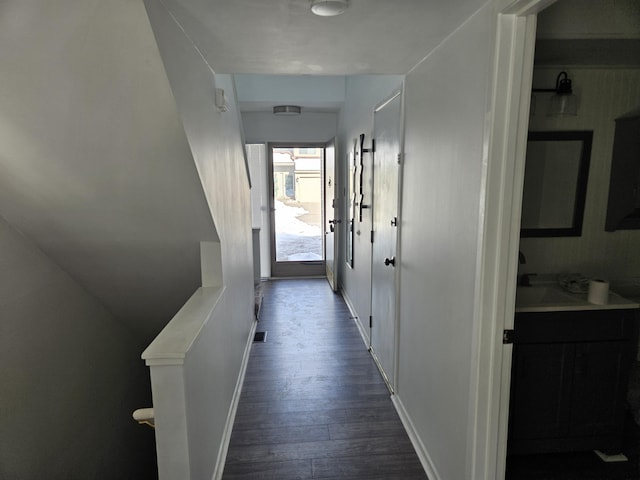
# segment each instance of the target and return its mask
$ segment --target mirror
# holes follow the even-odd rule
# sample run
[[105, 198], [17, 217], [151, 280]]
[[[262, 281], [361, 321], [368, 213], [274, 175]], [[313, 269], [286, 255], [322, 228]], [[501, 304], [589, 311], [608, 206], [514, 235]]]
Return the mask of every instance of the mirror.
[[521, 237], [581, 236], [593, 131], [551, 131], [549, 132], [530, 132], [528, 137], [522, 205]]

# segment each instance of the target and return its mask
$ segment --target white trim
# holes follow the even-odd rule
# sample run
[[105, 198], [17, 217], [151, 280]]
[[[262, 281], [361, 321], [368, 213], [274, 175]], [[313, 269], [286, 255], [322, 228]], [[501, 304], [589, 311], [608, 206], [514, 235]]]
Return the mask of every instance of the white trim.
[[357, 313], [353, 303], [348, 295], [344, 290], [339, 290], [346, 304], [357, 327], [361, 337], [367, 349], [370, 347], [370, 340], [367, 334], [365, 327], [361, 322], [361, 320]]
[[[402, 85], [374, 108], [373, 130], [372, 139], [373, 144], [372, 175], [372, 187], [373, 197], [371, 209], [372, 213], [372, 232], [375, 227], [375, 210], [376, 206], [375, 191], [376, 162], [375, 157], [376, 153], [375, 149], [376, 115], [392, 102], [399, 97], [400, 107], [400, 115], [397, 133], [398, 137], [399, 153], [396, 192], [396, 213], [395, 256], [396, 262], [393, 268], [394, 272], [394, 311], [393, 326], [394, 332], [392, 360], [392, 372], [385, 372], [374, 350], [372, 341], [373, 333], [372, 328], [370, 328], [369, 350], [388, 388], [392, 394], [397, 390], [397, 384], [399, 376], [400, 320], [400, 289], [401, 257], [400, 253], [401, 245], [400, 232], [401, 228], [402, 184], [404, 161], [404, 121], [405, 109], [404, 80]], [[373, 262], [374, 246], [372, 241], [371, 247], [370, 310], [373, 314], [373, 289], [374, 275]], [[387, 376], [392, 374], [392, 382]]]
[[498, 13], [494, 56], [495, 60], [489, 110], [486, 144], [484, 198], [479, 211], [483, 227], [478, 239], [479, 248], [476, 304], [474, 310], [476, 315], [474, 337], [475, 345], [470, 404], [469, 452], [467, 477], [476, 480], [491, 480], [504, 478], [506, 461], [508, 412], [511, 364], [511, 347], [502, 344], [502, 330], [513, 324], [523, 177], [535, 38], [536, 14], [554, 0], [517, 0]]
[[237, 380], [229, 411], [227, 417], [216, 461], [212, 478], [214, 480], [220, 480], [223, 474], [226, 461], [227, 454], [236, 414], [247, 369], [255, 332], [259, 321], [254, 320], [252, 325], [243, 356], [240, 373]]
[[199, 287], [183, 306], [143, 352], [141, 358], [145, 360], [147, 365], [182, 365], [187, 354], [205, 326], [213, 315], [227, 287], [212, 286], [210, 287]]
[[400, 301], [401, 295], [402, 242], [403, 208], [404, 169], [405, 157], [405, 131], [406, 99], [405, 88], [406, 76], [399, 90], [401, 106], [400, 107], [399, 145], [400, 147], [398, 173], [398, 189], [397, 206], [396, 260], [397, 267], [395, 280], [396, 310], [396, 317], [395, 326], [396, 330], [394, 351], [395, 355], [394, 362], [395, 367], [393, 388], [395, 392], [399, 389], [400, 369], [400, 331], [402, 314]]
[[401, 400], [398, 395], [392, 395], [391, 398], [393, 404], [398, 414], [410, 440], [426, 473], [429, 480], [442, 480], [442, 478], [439, 474], [426, 448], [422, 442]]
[[390, 103], [396, 98], [400, 95], [402, 94], [402, 90], [395, 91], [391, 96], [386, 99], [381, 103], [377, 105], [374, 109], [374, 113], [377, 113]]
[[379, 360], [373, 347], [369, 347], [369, 352], [373, 360], [376, 365], [381, 376], [388, 390], [392, 397], [395, 395], [394, 387], [390, 381], [383, 368]]

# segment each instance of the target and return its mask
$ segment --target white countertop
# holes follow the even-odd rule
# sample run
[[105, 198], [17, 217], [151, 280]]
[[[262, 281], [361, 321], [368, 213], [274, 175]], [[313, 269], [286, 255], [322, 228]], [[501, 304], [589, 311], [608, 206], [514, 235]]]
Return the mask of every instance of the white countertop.
[[587, 301], [587, 293], [579, 294], [567, 292], [557, 285], [543, 284], [545, 285], [525, 286], [517, 286], [516, 303], [515, 312], [541, 312], [564, 311], [609, 310], [632, 309], [636, 309], [640, 308], [640, 304], [636, 301], [625, 298], [615, 293], [610, 291], [608, 303], [604, 305], [594, 304]]

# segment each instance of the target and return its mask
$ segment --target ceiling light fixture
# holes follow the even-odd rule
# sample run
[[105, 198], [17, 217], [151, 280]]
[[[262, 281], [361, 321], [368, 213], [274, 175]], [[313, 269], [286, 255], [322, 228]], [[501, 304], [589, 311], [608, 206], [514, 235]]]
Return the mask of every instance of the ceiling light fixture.
[[315, 15], [327, 17], [330, 16], [336, 16], [341, 14], [345, 12], [349, 5], [349, 0], [311, 0], [311, 10]]
[[533, 92], [554, 92], [549, 101], [548, 116], [573, 116], [577, 115], [577, 97], [572, 91], [572, 83], [565, 71], [561, 71], [557, 76], [555, 89], [532, 89]]
[[296, 115], [300, 115], [301, 111], [301, 107], [293, 105], [280, 105], [273, 107], [273, 114], [276, 115], [289, 116]]

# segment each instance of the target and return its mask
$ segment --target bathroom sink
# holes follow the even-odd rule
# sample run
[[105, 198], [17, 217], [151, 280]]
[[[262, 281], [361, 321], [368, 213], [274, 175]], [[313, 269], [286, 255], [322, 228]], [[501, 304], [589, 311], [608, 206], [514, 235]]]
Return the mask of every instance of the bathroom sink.
[[551, 305], [563, 305], [583, 302], [580, 298], [567, 292], [565, 292], [559, 288], [554, 286], [518, 286], [516, 293], [516, 307], [548, 306]]
[[515, 312], [539, 312], [562, 311], [570, 311], [614, 309], [635, 309], [640, 308], [638, 302], [626, 299], [613, 292], [609, 293], [609, 302], [605, 305], [590, 303], [587, 298], [587, 294], [579, 294], [569, 293], [556, 284], [548, 284], [529, 286], [518, 286], [516, 290]]

